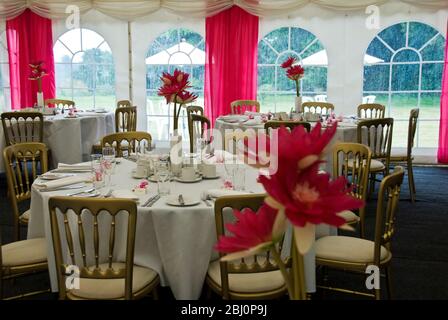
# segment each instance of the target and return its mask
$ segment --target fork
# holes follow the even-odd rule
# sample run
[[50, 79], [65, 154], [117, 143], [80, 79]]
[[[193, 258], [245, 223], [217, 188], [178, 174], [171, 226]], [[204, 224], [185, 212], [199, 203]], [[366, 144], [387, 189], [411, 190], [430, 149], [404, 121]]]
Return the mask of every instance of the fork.
[[160, 198], [160, 195], [156, 195], [152, 200], [152, 201], [149, 202], [146, 206], [146, 207], [150, 207], [156, 203]]

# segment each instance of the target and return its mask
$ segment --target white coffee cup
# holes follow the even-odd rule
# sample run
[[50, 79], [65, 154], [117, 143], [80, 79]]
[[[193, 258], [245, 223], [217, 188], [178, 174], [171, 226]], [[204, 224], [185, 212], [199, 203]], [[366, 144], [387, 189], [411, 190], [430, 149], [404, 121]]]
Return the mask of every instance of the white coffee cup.
[[203, 163], [202, 166], [202, 173], [205, 178], [212, 178], [216, 176], [216, 166], [215, 164]]
[[142, 177], [142, 178], [147, 176], [148, 175], [147, 166], [143, 164], [141, 165], [137, 165], [135, 172], [135, 175], [138, 177]]
[[189, 181], [195, 180], [196, 176], [194, 167], [190, 166], [192, 167], [188, 166], [190, 167], [183, 167], [181, 172], [181, 176], [182, 180]]

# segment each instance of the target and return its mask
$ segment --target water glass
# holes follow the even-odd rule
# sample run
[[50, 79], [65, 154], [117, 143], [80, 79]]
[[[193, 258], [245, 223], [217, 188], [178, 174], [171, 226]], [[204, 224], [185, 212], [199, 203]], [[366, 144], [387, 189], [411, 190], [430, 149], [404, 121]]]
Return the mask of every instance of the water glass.
[[111, 181], [111, 176], [114, 172], [116, 163], [115, 158], [115, 148], [111, 147], [103, 147], [102, 152], [103, 157], [102, 159], [104, 168], [107, 178], [108, 182], [106, 183], [109, 185]]
[[158, 192], [160, 196], [169, 195], [171, 190], [171, 174], [170, 169], [169, 162], [165, 160], [162, 160], [158, 161], [155, 168], [155, 172], [157, 180], [158, 188]]
[[95, 189], [98, 189], [104, 187], [105, 183], [105, 175], [106, 177], [103, 161], [102, 155], [100, 154], [91, 155], [92, 179], [93, 185]]
[[237, 191], [245, 191], [245, 184], [246, 178], [245, 180], [246, 173], [246, 169], [245, 165], [235, 165], [233, 172], [233, 189]]

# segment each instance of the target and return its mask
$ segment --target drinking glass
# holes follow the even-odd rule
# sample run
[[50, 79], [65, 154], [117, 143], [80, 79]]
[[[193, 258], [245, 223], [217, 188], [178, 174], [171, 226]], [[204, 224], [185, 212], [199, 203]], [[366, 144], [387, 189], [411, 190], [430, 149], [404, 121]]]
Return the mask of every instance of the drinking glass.
[[156, 164], [155, 168], [155, 172], [157, 180], [158, 188], [158, 192], [160, 196], [169, 195], [171, 190], [171, 182], [170, 184], [171, 176], [169, 162], [166, 160], [160, 159]]
[[91, 154], [92, 179], [93, 185], [95, 189], [99, 189], [105, 186], [105, 173], [102, 156], [101, 154], [93, 154], [92, 156]]
[[233, 173], [233, 186], [234, 190], [239, 191], [245, 191], [245, 181], [246, 181], [245, 177], [246, 173], [246, 169], [245, 165], [241, 164], [237, 164], [239, 165], [235, 165]]
[[106, 185], [110, 185], [111, 181], [111, 177], [115, 170], [116, 161], [115, 160], [115, 148], [109, 146], [103, 148], [102, 151], [103, 158], [102, 159], [105, 172], [107, 179]]

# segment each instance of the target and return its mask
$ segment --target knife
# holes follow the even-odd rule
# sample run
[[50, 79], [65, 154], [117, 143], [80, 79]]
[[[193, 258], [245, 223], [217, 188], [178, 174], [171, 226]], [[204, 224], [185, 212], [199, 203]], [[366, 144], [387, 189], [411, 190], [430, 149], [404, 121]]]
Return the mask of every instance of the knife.
[[181, 193], [178, 197], [178, 201], [182, 207], [183, 205], [184, 207], [185, 203], [182, 195]]

